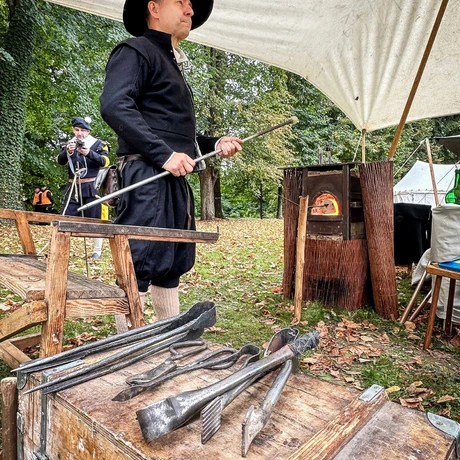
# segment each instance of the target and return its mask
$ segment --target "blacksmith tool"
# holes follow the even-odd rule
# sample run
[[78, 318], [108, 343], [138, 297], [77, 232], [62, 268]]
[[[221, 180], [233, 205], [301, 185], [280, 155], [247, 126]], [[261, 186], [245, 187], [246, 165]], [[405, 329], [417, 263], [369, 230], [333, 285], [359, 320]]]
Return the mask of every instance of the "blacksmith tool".
[[165, 381], [182, 374], [200, 369], [207, 369], [218, 370], [228, 368], [232, 366], [243, 356], [248, 355], [248, 357], [243, 363], [241, 367], [243, 367], [259, 358], [260, 351], [259, 347], [252, 345], [245, 345], [238, 351], [232, 348], [226, 347], [221, 348], [204, 356], [193, 362], [177, 368], [176, 370], [145, 383], [136, 385], [121, 392], [112, 399], [116, 401], [125, 401], [130, 399], [145, 391], [153, 389]]
[[[164, 375], [172, 372], [176, 370], [178, 366], [177, 361], [181, 360], [187, 357], [195, 355], [208, 348], [208, 344], [202, 340], [195, 341], [186, 341], [177, 343], [170, 346], [169, 349], [171, 356], [167, 358], [164, 362], [150, 370], [143, 373], [137, 374], [126, 379], [126, 383], [132, 386], [148, 383]], [[179, 353], [178, 349], [185, 349], [187, 350]]]
[[287, 360], [281, 367], [279, 372], [271, 386], [259, 408], [255, 409], [255, 405], [251, 405], [244, 419], [242, 427], [242, 456], [245, 457], [252, 442], [257, 435], [265, 426], [272, 412], [293, 369], [293, 360]]
[[[167, 176], [171, 174], [168, 170], [164, 172], [125, 187], [106, 195], [80, 207], [76, 211], [83, 211], [91, 207], [98, 205], [103, 202], [109, 200], [129, 191], [140, 187], [146, 184]], [[294, 116], [286, 120], [286, 121], [265, 129], [243, 139], [242, 138], [243, 143], [254, 139], [280, 128], [292, 124], [296, 124], [298, 121], [298, 117]], [[207, 159], [214, 157], [220, 154], [223, 150], [218, 149], [201, 156], [193, 160], [196, 164]]]
[[31, 361], [26, 363], [21, 364], [19, 368], [13, 370], [12, 372], [20, 371], [25, 374], [41, 371], [45, 369], [54, 367], [83, 358], [87, 356], [114, 348], [120, 347], [166, 332], [176, 330], [180, 327], [198, 318], [204, 313], [208, 311], [212, 311], [215, 319], [215, 305], [211, 302], [199, 302], [194, 305], [188, 310], [174, 317], [164, 319], [151, 324], [134, 329], [90, 343], [60, 353], [56, 355]]
[[[200, 416], [201, 420], [201, 442], [204, 444], [211, 439], [221, 426], [222, 411], [226, 407], [240, 394], [257, 380], [264, 376], [256, 376], [217, 397], [202, 409]], [[286, 344], [294, 342], [298, 335], [298, 330], [290, 327], [281, 330], [273, 335], [264, 353], [265, 357], [280, 349]]]
[[[41, 384], [26, 392], [25, 394], [42, 389], [44, 394], [65, 389], [75, 385], [114, 371], [140, 360], [152, 354], [165, 349], [177, 341], [197, 339], [204, 332], [204, 328], [210, 327], [215, 324], [216, 318], [215, 306], [213, 304], [212, 308], [206, 310], [196, 319], [182, 326], [175, 329], [134, 344], [117, 353], [111, 355], [83, 368], [56, 379], [45, 384]], [[116, 365], [116, 369], [112, 368]], [[75, 380], [77, 376], [79, 379]]]
[[233, 388], [250, 379], [277, 367], [286, 361], [302, 354], [318, 345], [319, 341], [319, 334], [316, 330], [299, 338], [293, 343], [286, 345], [279, 350], [266, 357], [243, 368], [228, 377], [205, 388], [185, 392], [176, 396], [162, 400], [136, 412], [143, 436], [146, 442], [150, 442], [176, 429], [184, 424], [212, 400]]

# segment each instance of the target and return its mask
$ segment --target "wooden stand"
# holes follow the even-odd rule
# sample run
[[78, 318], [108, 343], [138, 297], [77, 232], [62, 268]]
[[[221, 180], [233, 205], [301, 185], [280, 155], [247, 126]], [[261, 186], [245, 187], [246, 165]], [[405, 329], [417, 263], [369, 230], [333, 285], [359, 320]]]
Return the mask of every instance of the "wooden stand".
[[450, 278], [447, 306], [445, 324], [445, 333], [448, 335], [452, 335], [452, 323], [453, 305], [455, 290], [455, 285], [457, 280], [460, 280], [460, 272], [444, 269], [433, 263], [428, 265], [426, 268], [426, 272], [435, 276], [435, 284], [433, 289], [431, 306], [423, 348], [425, 351], [430, 347], [431, 339], [435, 320], [441, 285], [442, 277]]
[[[273, 382], [276, 371], [269, 374], [246, 390], [223, 411], [221, 429], [203, 446], [200, 441], [200, 420], [196, 417], [186, 425], [148, 444], [144, 441], [136, 415], [136, 411], [163, 399], [187, 391], [207, 386], [229, 375], [233, 370], [205, 370], [184, 374], [128, 401], [120, 403], [111, 400], [117, 393], [127, 387], [125, 380], [134, 374], [147, 371], [170, 355], [163, 352], [116, 372], [52, 395], [44, 402], [39, 392], [24, 395], [25, 391], [39, 382], [44, 376], [35, 374], [25, 388], [20, 390], [18, 418], [24, 428], [18, 448], [25, 459], [42, 458], [69, 460], [77, 458], [81, 460], [188, 460], [198, 458], [225, 460], [241, 459], [241, 429], [244, 416], [251, 404], [259, 405]], [[406, 460], [412, 458], [419, 460], [455, 460], [455, 437], [440, 430], [443, 418], [439, 416], [435, 425], [428, 422], [426, 413], [413, 410], [388, 401], [384, 388], [374, 385], [363, 393], [300, 373], [291, 375], [269, 420], [252, 444], [247, 455], [248, 460], [320, 459], [351, 460]], [[44, 422], [47, 428], [44, 437], [42, 428]], [[460, 425], [450, 421], [458, 430]]]
[[[143, 325], [143, 316], [129, 244], [129, 239], [139, 239], [153, 241], [194, 242], [210, 243], [218, 240], [218, 234], [202, 232], [105, 224], [96, 219], [71, 221], [67, 219], [52, 222], [47, 264], [31, 258], [17, 257], [2, 257], [0, 269], [0, 285], [21, 296], [26, 302], [23, 306], [0, 321], [0, 357], [12, 368], [29, 359], [19, 348], [26, 342], [30, 347], [31, 336], [27, 336], [14, 342], [6, 340], [35, 325], [42, 325], [41, 334], [32, 336], [36, 343], [40, 342], [40, 356], [44, 357], [59, 353], [62, 349], [64, 318], [73, 318], [113, 314], [126, 316], [133, 328]], [[118, 287], [68, 272], [71, 237], [109, 238]], [[43, 218], [54, 219], [58, 216], [36, 213], [22, 213], [16, 210], [12, 214], [0, 211], [0, 218], [10, 215], [14, 218], [26, 253], [33, 254], [35, 250], [27, 220], [38, 221]]]

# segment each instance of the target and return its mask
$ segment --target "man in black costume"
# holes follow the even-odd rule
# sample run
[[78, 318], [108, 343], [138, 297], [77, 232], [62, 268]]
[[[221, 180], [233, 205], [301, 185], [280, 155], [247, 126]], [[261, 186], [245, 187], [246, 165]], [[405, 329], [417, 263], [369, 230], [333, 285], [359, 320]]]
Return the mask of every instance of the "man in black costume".
[[[119, 203], [116, 223], [133, 225], [195, 230], [195, 221], [193, 195], [185, 176], [194, 170], [195, 164], [193, 160], [201, 156], [200, 150], [206, 152], [222, 148], [221, 157], [229, 157], [241, 150], [242, 141], [235, 137], [211, 138], [197, 135], [192, 93], [181, 72], [182, 65], [187, 59], [177, 45], [187, 37], [191, 29], [197, 28], [207, 20], [212, 10], [214, 0], [203, 0], [192, 5], [189, 0], [125, 0], [123, 19], [126, 30], [136, 37], [121, 42], [113, 51], [107, 64], [105, 87], [100, 99], [102, 117], [119, 136], [117, 156], [121, 157], [123, 188], [167, 170], [172, 174], [123, 194]], [[192, 268], [195, 260], [195, 245], [190, 243], [130, 241], [131, 250], [142, 301], [149, 287], [158, 319], [179, 314], [178, 288], [180, 276]]]

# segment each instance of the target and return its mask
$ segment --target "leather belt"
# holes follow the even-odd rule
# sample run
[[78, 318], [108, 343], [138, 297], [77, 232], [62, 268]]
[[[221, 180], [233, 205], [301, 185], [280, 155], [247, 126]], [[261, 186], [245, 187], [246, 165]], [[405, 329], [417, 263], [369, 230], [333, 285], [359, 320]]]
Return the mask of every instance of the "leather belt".
[[144, 160], [144, 158], [142, 155], [138, 154], [129, 154], [131, 155], [126, 155], [120, 156], [118, 161], [121, 163], [124, 163], [130, 161]]
[[[82, 183], [87, 183], [95, 181], [96, 178], [94, 177], [90, 178], [77, 179], [77, 182]], [[73, 179], [69, 179], [68, 182], [71, 183], [73, 182]]]

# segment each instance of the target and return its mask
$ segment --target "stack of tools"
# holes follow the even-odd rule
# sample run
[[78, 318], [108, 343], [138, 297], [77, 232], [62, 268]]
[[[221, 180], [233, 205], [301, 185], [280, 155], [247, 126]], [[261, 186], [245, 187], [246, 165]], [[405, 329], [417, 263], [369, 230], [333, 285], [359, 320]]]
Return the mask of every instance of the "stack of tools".
[[175, 396], [164, 399], [136, 412], [137, 418], [143, 435], [146, 442], [150, 442], [184, 425], [195, 415], [202, 412], [202, 440], [207, 441], [220, 428], [220, 411], [246, 388], [270, 371], [280, 368], [280, 370], [260, 407], [256, 409], [251, 406], [243, 423], [242, 455], [245, 456], [253, 440], [263, 428], [268, 420], [295, 365], [296, 359], [302, 354], [318, 345], [319, 341], [319, 333], [315, 331], [298, 338], [296, 329], [288, 329], [273, 338], [266, 354], [262, 359], [248, 364], [226, 378], [204, 388], [185, 392]]
[[[23, 380], [28, 374], [71, 363], [79, 368], [62, 376], [37, 386], [26, 392], [27, 393], [42, 390], [42, 395], [63, 390], [123, 368], [154, 354], [164, 350], [179, 342], [198, 339], [203, 333], [205, 328], [213, 326], [216, 320], [215, 304], [208, 302], [202, 302], [196, 304], [184, 313], [143, 327], [132, 330], [66, 351], [51, 357], [36, 360], [23, 364], [13, 371], [18, 372], [18, 379]], [[112, 350], [116, 351], [90, 364], [86, 365], [82, 358]]]

